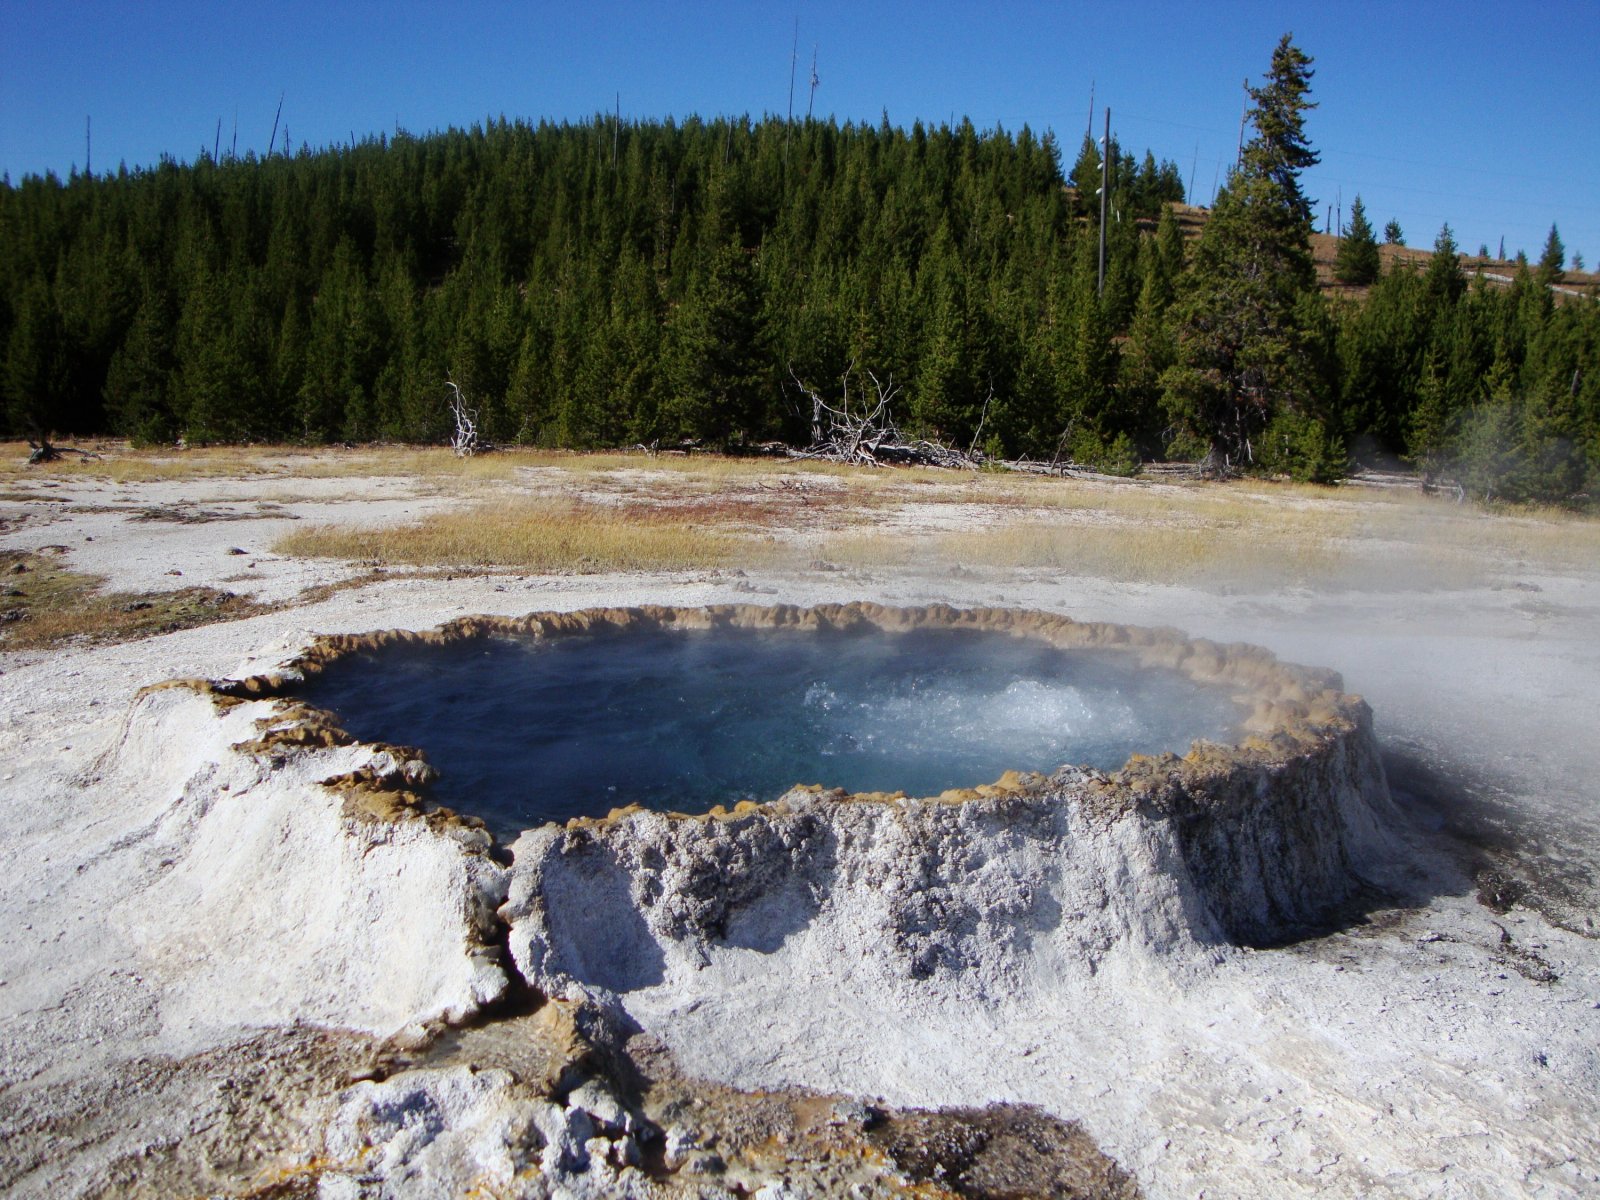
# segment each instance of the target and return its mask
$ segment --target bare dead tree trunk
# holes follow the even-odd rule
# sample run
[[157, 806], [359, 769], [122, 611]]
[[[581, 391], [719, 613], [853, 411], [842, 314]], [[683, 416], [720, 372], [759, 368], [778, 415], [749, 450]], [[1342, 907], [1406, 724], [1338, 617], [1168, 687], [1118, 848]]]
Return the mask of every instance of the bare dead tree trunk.
[[982, 432], [994, 395], [994, 388], [991, 380], [978, 425], [970, 442], [968, 452], [968, 457], [979, 458], [978, 449]]
[[453, 450], [458, 457], [472, 456], [484, 448], [480, 443], [477, 428], [478, 413], [476, 409], [468, 408], [461, 390], [448, 375], [446, 383], [451, 392], [450, 407], [455, 423], [455, 431], [451, 442]]
[[284, 94], [280, 93], [280, 100], [275, 113], [273, 128], [267, 151], [266, 156], [270, 158], [275, 143], [276, 133], [281, 115], [284, 98]]

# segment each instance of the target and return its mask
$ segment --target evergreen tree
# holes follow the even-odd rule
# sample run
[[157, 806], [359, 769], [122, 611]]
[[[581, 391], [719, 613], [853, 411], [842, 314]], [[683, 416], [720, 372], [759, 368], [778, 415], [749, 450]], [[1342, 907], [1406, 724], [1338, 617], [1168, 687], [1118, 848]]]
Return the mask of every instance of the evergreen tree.
[[1131, 438], [1143, 453], [1158, 454], [1161, 449], [1158, 438], [1160, 423], [1158, 419], [1162, 375], [1176, 363], [1176, 339], [1167, 315], [1173, 284], [1166, 278], [1158, 254], [1144, 278], [1133, 321], [1121, 353], [1118, 382], [1121, 409]]
[[1067, 438], [1067, 449], [1074, 460], [1099, 464], [1113, 453], [1118, 433], [1122, 433], [1114, 390], [1116, 359], [1108, 334], [1104, 302], [1096, 295], [1097, 245], [1086, 239], [1080, 244], [1063, 307], [1064, 318], [1058, 330], [1055, 360], [1060, 409], [1058, 421]]
[[1466, 415], [1454, 445], [1450, 465], [1453, 474], [1469, 494], [1486, 502], [1499, 498], [1504, 493], [1506, 483], [1521, 474], [1523, 455], [1518, 436], [1516, 411], [1511, 399], [1500, 388], [1496, 394]]
[[1391, 218], [1386, 224], [1384, 232], [1384, 239], [1386, 244], [1404, 246], [1405, 242], [1402, 228], [1396, 219]]
[[313, 441], [345, 436], [362, 439], [380, 436], [367, 376], [376, 375], [375, 362], [383, 344], [377, 326], [382, 311], [372, 298], [364, 280], [358, 250], [352, 238], [340, 242], [322, 278], [312, 304], [304, 355], [299, 365], [300, 381], [293, 424], [296, 435]]
[[15, 307], [5, 360], [4, 389], [9, 427], [32, 438], [52, 433], [68, 386], [69, 364], [62, 323], [46, 280], [36, 276], [23, 287]]
[[1080, 146], [1079, 154], [1069, 175], [1069, 181], [1076, 194], [1076, 210], [1078, 214], [1097, 218], [1099, 210], [1099, 194], [1102, 182], [1102, 167], [1101, 154], [1098, 141], [1090, 135], [1086, 134]]
[[234, 402], [241, 380], [230, 332], [226, 279], [217, 272], [202, 267], [190, 289], [177, 326], [175, 367], [171, 395], [180, 435], [192, 445], [237, 439], [242, 433], [239, 411]]
[[1372, 286], [1363, 304], [1345, 306], [1340, 314], [1338, 342], [1341, 406], [1346, 436], [1388, 454], [1403, 454], [1407, 447], [1406, 422], [1416, 400], [1416, 389], [1427, 339], [1427, 326], [1421, 318], [1421, 275], [1412, 267], [1400, 267], [1381, 276]]
[[979, 391], [983, 378], [982, 349], [973, 338], [974, 303], [948, 221], [940, 224], [917, 276], [917, 303], [923, 315], [921, 349], [909, 391], [911, 424], [927, 437], [962, 444], [977, 423], [985, 394]]
[[666, 407], [675, 435], [724, 446], [741, 444], [761, 435], [763, 376], [761, 346], [756, 320], [759, 305], [750, 256], [735, 236], [717, 252], [704, 277], [697, 282], [672, 315], [668, 331], [668, 371], [670, 391]]
[[1377, 278], [1380, 268], [1380, 256], [1372, 228], [1367, 218], [1361, 198], [1357, 195], [1352, 204], [1349, 227], [1340, 240], [1334, 267], [1335, 276], [1343, 283], [1355, 286], [1369, 285]]
[[1173, 207], [1169, 204], [1162, 209], [1156, 232], [1153, 269], [1159, 276], [1160, 304], [1163, 308], [1173, 297], [1173, 289], [1184, 268], [1186, 255], [1186, 247], [1182, 230], [1179, 225]]
[[1324, 475], [1329, 457], [1319, 411], [1329, 399], [1313, 349], [1313, 329], [1319, 299], [1310, 248], [1311, 204], [1299, 189], [1298, 172], [1317, 160], [1303, 133], [1312, 62], [1285, 36], [1275, 50], [1266, 85], [1251, 89], [1254, 134], [1196, 246], [1175, 311], [1178, 335], [1177, 363], [1163, 374], [1164, 405], [1180, 435], [1178, 449], [1207, 449], [1226, 466], [1246, 466], [1256, 462], [1255, 442], [1271, 423], [1288, 420], [1318, 428], [1297, 430], [1292, 440], [1308, 452], [1273, 456], [1295, 474]]
[[1319, 156], [1312, 150], [1304, 132], [1305, 115], [1317, 105], [1307, 99], [1310, 89], [1312, 59], [1291, 43], [1290, 35], [1284, 34], [1273, 53], [1268, 76], [1263, 86], [1249, 88], [1253, 106], [1249, 114], [1256, 133], [1242, 151], [1241, 164], [1245, 176], [1271, 183], [1278, 204], [1286, 208], [1293, 222], [1310, 230], [1313, 218], [1313, 202], [1302, 194], [1299, 185], [1300, 172], [1318, 164]]
[[171, 442], [177, 432], [170, 401], [170, 384], [174, 360], [172, 344], [173, 322], [164, 296], [148, 283], [127, 333], [108, 366], [104, 396], [112, 428], [139, 443]]
[[1423, 471], [1425, 480], [1431, 481], [1440, 475], [1448, 459], [1448, 446], [1453, 433], [1454, 416], [1435, 354], [1430, 350], [1423, 366], [1406, 432], [1409, 457]]
[[1564, 265], [1567, 257], [1556, 226], [1553, 222], [1537, 267], [1537, 277], [1540, 282], [1548, 286], [1562, 282], [1565, 276]]
[[1453, 307], [1465, 292], [1466, 279], [1461, 269], [1459, 252], [1450, 225], [1445, 223], [1436, 238], [1433, 253], [1424, 276], [1424, 287], [1427, 299], [1432, 309], [1429, 320], [1436, 321], [1443, 310]]
[[293, 412], [304, 381], [307, 346], [307, 333], [305, 321], [297, 303], [291, 301], [284, 313], [272, 351], [270, 372], [272, 405], [280, 420], [286, 414]]

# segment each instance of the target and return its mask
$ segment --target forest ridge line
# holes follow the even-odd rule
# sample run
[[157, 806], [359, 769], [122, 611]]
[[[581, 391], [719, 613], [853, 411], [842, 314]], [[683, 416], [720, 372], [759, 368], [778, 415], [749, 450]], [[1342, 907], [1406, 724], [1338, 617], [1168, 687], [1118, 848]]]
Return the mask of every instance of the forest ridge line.
[[[1489, 497], [1582, 500], [1600, 468], [1600, 302], [1566, 294], [1559, 262], [1471, 270], [1445, 228], [1424, 265], [1403, 263], [1399, 247], [1377, 245], [1378, 270], [1354, 286], [1326, 287], [1345, 242], [1315, 235], [1272, 159], [1287, 39], [1256, 98], [1250, 152], [1197, 229], [1175, 165], [1113, 147], [1105, 283], [1098, 286], [1098, 152], [1087, 138], [1069, 172], [1053, 137], [957, 125], [934, 128], [738, 119], [560, 124], [512, 122], [261, 159], [229, 160], [0, 185], [0, 323], [6, 432], [120, 433], [145, 441], [445, 441], [451, 426], [443, 381], [452, 377], [479, 407], [481, 434], [492, 441], [589, 448], [686, 439], [734, 450], [764, 440], [805, 444], [811, 414], [794, 381], [836, 396], [847, 370], [895, 380], [901, 427], [949, 443], [1011, 457], [1063, 458], [1129, 472], [1143, 459], [1225, 457], [1233, 468], [1333, 479], [1357, 452], [1399, 455]], [[1265, 272], [1240, 257], [1264, 229], [1287, 256]], [[1263, 328], [1227, 330], [1214, 318], [1268, 300]], [[1272, 295], [1249, 299], [1239, 289], [1256, 276], [1275, 280]]]

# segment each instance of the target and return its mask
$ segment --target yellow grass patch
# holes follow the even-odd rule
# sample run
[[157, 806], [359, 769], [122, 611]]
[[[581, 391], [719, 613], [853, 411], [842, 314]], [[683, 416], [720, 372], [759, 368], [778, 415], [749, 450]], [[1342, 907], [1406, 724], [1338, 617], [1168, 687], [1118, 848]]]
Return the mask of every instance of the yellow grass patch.
[[1600, 562], [1600, 520], [1562, 511], [1517, 510], [1502, 512], [1435, 501], [1422, 505], [1367, 510], [1360, 513], [1352, 541], [1360, 556], [1361, 573], [1351, 582], [1391, 590], [1407, 586], [1454, 587], [1493, 585], [1517, 581], [1529, 574], [1591, 574]]
[[913, 509], [901, 516], [914, 522], [912, 528], [831, 538], [818, 553], [825, 560], [860, 566], [893, 566], [917, 563], [1050, 571], [1126, 582], [1296, 584], [1326, 581], [1348, 566], [1348, 540], [1355, 524], [1353, 508], [1322, 502], [1335, 493], [1327, 488], [1315, 497], [1274, 495], [1206, 485], [1135, 484], [1040, 477], [983, 475], [913, 498], [925, 504], [964, 504], [998, 519], [971, 530], [916, 530]]
[[1600, 560], [1600, 520], [1557, 510], [1492, 511], [1415, 494], [1255, 484], [1156, 486], [1047, 481], [1044, 487], [1005, 486], [985, 497], [982, 487], [951, 490], [925, 499], [935, 504], [964, 501], [999, 518], [985, 528], [956, 532], [911, 529], [834, 536], [818, 552], [826, 560], [859, 566], [954, 565], [1043, 570], [1129, 582], [1373, 588], [1388, 591], [1484, 585], [1527, 571], [1591, 570]]
[[1301, 585], [1325, 581], [1337, 572], [1345, 561], [1330, 531], [1311, 529], [1249, 529], [1220, 525], [1084, 526], [1019, 525], [987, 533], [950, 534], [939, 539], [938, 552], [945, 559], [985, 566], [1044, 569], [1123, 582], [1284, 584]]
[[922, 562], [932, 566], [963, 566], [1041, 570], [1127, 582], [1186, 583], [1234, 582], [1302, 584], [1327, 580], [1341, 569], [1347, 560], [1332, 530], [1243, 528], [1193, 522], [1182, 524], [1141, 524], [1132, 522], [1058, 523], [1030, 519], [980, 530], [926, 534], [876, 534], [845, 536], [829, 541], [819, 553], [824, 560], [859, 566], [894, 566]]
[[250, 447], [199, 448], [191, 450], [138, 450], [120, 442], [96, 442], [71, 444], [95, 457], [84, 458], [68, 449], [61, 461], [31, 466], [26, 462], [30, 450], [25, 443], [0, 443], [0, 478], [9, 480], [102, 479], [117, 482], [137, 482], [190, 478], [241, 477], [262, 474], [266, 469], [262, 450]]
[[546, 465], [577, 473], [602, 473], [624, 469], [671, 472], [700, 477], [710, 480], [751, 479], [781, 473], [797, 473], [856, 478], [882, 474], [850, 465], [825, 461], [763, 457], [734, 457], [711, 454], [660, 453], [652, 454], [642, 451], [624, 451], [583, 453], [551, 451], [541, 453]]
[[570, 501], [516, 498], [476, 505], [465, 510], [435, 514], [407, 524], [375, 528], [324, 526], [294, 531], [279, 540], [273, 549], [287, 555], [342, 558], [380, 565], [516, 569], [537, 572], [667, 571], [701, 569], [764, 561], [772, 551], [764, 539], [725, 532], [658, 513], [635, 513], [625, 516]]

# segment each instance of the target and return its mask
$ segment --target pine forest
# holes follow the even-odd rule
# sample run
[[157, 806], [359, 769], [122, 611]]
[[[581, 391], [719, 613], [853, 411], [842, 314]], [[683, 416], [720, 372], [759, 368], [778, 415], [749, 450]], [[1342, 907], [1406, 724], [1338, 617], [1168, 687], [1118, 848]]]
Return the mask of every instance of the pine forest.
[[1284, 39], [1253, 99], [1250, 140], [1202, 225], [1179, 224], [1184, 182], [1175, 164], [1111, 146], [1104, 279], [1099, 268], [1099, 145], [1086, 137], [1069, 167], [1053, 135], [974, 128], [745, 119], [508, 123], [270, 155], [0, 183], [0, 431], [12, 436], [118, 434], [146, 443], [445, 441], [451, 429], [447, 379], [478, 407], [482, 436], [497, 443], [579, 448], [686, 443], [738, 453], [772, 441], [803, 447], [812, 437], [811, 392], [834, 398], [882, 387], [902, 430], [993, 457], [1073, 462], [1130, 474], [1146, 461], [1175, 459], [1312, 480], [1335, 480], [1357, 460], [1397, 458], [1482, 498], [1582, 503], [1600, 481], [1600, 299], [1563, 292], [1560, 247], [1506, 282], [1470, 281], [1447, 225], [1425, 265], [1381, 264], [1372, 225], [1358, 203], [1338, 251], [1343, 290], [1319, 288], [1310, 251], [1314, 207], [1298, 177], [1317, 157], [1304, 135], [1312, 61]]

